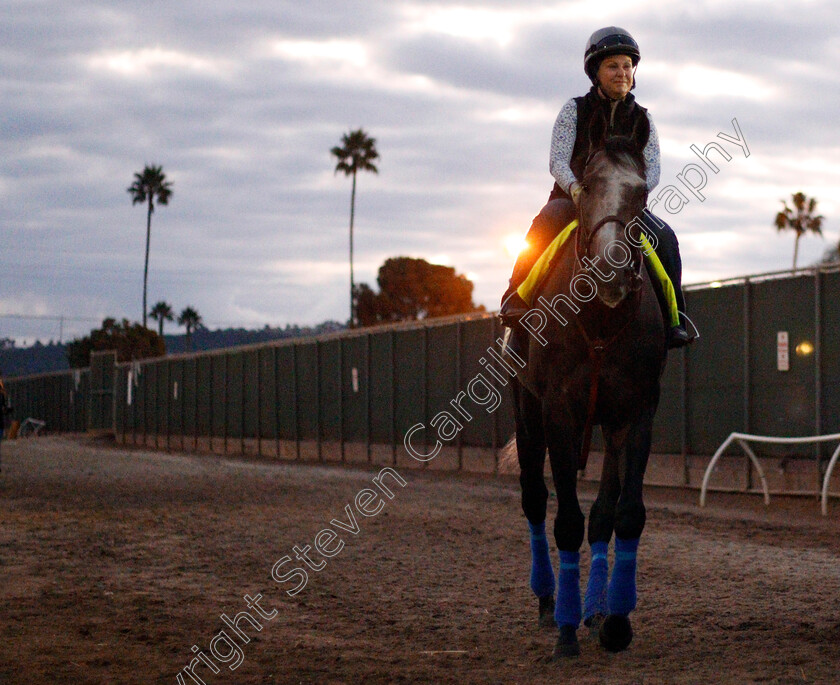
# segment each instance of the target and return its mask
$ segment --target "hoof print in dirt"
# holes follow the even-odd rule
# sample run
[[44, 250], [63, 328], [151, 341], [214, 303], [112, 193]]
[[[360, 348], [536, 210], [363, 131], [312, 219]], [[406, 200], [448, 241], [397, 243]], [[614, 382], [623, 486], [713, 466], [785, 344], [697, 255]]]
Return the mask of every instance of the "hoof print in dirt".
[[604, 619], [599, 632], [599, 637], [601, 644], [607, 651], [614, 652], [619, 652], [624, 650], [628, 647], [632, 640], [633, 634], [630, 621], [627, 616], [617, 615], [609, 615]]
[[558, 661], [573, 657], [580, 656], [580, 646], [576, 634], [576, 629], [572, 626], [565, 625], [560, 627], [558, 637], [552, 657], [552, 661]]
[[538, 622], [539, 628], [553, 628], [557, 626], [554, 618], [554, 608], [555, 602], [553, 594], [552, 596], [540, 597], [539, 600], [539, 620]]

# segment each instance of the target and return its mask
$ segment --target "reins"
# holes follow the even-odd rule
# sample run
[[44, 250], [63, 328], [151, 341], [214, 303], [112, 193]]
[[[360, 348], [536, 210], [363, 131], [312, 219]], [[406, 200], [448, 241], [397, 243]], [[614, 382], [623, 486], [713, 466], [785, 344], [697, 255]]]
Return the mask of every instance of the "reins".
[[[587, 465], [590, 447], [594, 416], [597, 402], [599, 383], [599, 378], [605, 352], [620, 336], [634, 319], [641, 300], [640, 290], [636, 292], [633, 311], [629, 312], [626, 320], [619, 330], [607, 339], [599, 338], [592, 339], [587, 332], [579, 316], [574, 317], [577, 326], [588, 347], [590, 367], [590, 389], [582, 444], [578, 462], [578, 470], [584, 471]], [[598, 230], [608, 223], [614, 222], [625, 225], [621, 219], [613, 214], [603, 218], [595, 225], [586, 238], [584, 255], [588, 254], [589, 247], [594, 236]], [[583, 236], [582, 222], [579, 216], [579, 227], [575, 242], [576, 258], [576, 271], [581, 262], [580, 257], [579, 245]]]

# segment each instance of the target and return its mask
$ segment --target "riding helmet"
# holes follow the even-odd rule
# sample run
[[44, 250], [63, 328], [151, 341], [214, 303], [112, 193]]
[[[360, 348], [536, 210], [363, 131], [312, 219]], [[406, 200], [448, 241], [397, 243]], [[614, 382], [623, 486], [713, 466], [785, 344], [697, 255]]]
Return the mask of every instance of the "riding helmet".
[[597, 30], [589, 38], [585, 52], [584, 61], [584, 70], [592, 82], [596, 84], [596, 75], [601, 62], [606, 57], [619, 54], [629, 56], [634, 67], [638, 64], [640, 57], [640, 52], [638, 44], [628, 31], [616, 26], [612, 26]]

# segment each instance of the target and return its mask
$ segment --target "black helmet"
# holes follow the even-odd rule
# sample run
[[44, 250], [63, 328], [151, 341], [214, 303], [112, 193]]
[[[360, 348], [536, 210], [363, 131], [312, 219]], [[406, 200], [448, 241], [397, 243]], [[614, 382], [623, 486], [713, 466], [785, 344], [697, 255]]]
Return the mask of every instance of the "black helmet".
[[641, 58], [638, 45], [628, 31], [618, 27], [612, 26], [597, 30], [589, 38], [585, 52], [584, 61], [584, 70], [592, 82], [596, 84], [596, 75], [601, 61], [606, 57], [614, 55], [626, 55], [630, 57], [635, 68]]

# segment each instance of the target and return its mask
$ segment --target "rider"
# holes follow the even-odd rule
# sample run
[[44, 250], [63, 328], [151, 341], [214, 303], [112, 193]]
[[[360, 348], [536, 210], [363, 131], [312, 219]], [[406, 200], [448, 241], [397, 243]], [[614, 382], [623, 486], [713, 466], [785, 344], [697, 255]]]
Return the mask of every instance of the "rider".
[[[651, 191], [658, 183], [660, 174], [660, 155], [658, 137], [651, 117], [647, 110], [636, 103], [631, 91], [635, 86], [635, 69], [640, 59], [638, 44], [626, 30], [613, 26], [594, 31], [588, 42], [584, 58], [584, 69], [593, 84], [586, 96], [570, 99], [562, 108], [554, 125], [550, 154], [550, 170], [555, 180], [548, 202], [535, 219], [526, 237], [527, 246], [520, 254], [515, 265], [508, 289], [503, 296], [500, 316], [505, 326], [514, 327], [529, 308], [516, 291], [527, 276], [538, 257], [565, 226], [577, 217], [577, 206], [581, 191], [580, 181], [589, 151], [588, 136], [579, 134], [588, 130], [593, 115], [600, 110], [608, 124], [608, 134], [629, 136], [637, 123], [641, 123], [643, 134], [640, 139], [641, 152], [645, 160], [647, 191]], [[641, 218], [647, 233], [655, 238], [655, 250], [674, 287], [678, 311], [685, 313], [685, 305], [681, 287], [681, 263], [678, 242], [673, 230], [661, 219], [655, 218], [646, 211]], [[687, 333], [681, 316], [680, 325], [671, 328], [668, 347], [682, 347], [693, 340]]]

